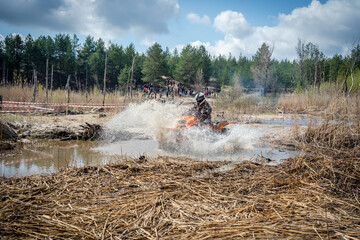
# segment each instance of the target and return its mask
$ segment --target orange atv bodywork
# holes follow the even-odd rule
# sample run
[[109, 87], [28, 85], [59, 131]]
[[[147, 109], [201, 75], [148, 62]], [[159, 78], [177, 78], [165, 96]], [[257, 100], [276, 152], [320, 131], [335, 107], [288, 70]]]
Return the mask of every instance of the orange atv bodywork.
[[211, 122], [211, 125], [207, 124], [203, 125], [200, 124], [200, 120], [197, 117], [190, 115], [186, 116], [184, 116], [180, 119], [179, 119], [177, 123], [176, 128], [172, 129], [175, 131], [175, 139], [178, 140], [184, 140], [185, 138], [182, 133], [183, 130], [193, 127], [198, 127], [202, 129], [209, 129], [216, 133], [221, 133], [225, 130], [224, 127], [225, 126], [229, 124], [230, 123], [226, 120], [219, 121], [219, 120]]

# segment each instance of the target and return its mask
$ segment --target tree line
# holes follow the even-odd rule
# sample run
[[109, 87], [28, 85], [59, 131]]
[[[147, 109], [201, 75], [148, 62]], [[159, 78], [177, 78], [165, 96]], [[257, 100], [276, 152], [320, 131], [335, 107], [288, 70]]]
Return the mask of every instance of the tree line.
[[196, 47], [189, 45], [185, 46], [181, 51], [164, 49], [157, 43], [148, 48], [145, 54], [137, 52], [133, 43], [125, 47], [110, 42], [106, 44], [101, 38], [96, 40], [90, 35], [81, 45], [76, 35], [58, 34], [54, 37], [48, 36], [41, 36], [36, 39], [29, 35], [24, 38], [17, 34], [10, 34], [0, 41], [0, 64], [2, 85], [33, 85], [38, 82], [47, 89], [70, 88], [77, 91], [88, 91], [95, 88], [102, 89], [117, 89], [126, 90], [145, 83], [151, 83], [158, 86], [166, 86], [168, 79], [173, 79], [187, 86], [213, 86], [219, 89], [225, 86], [232, 86], [237, 80], [246, 91], [261, 85], [265, 93], [289, 91], [310, 86], [319, 86], [323, 83], [336, 83], [343, 91], [348, 92], [358, 89], [360, 66], [360, 44], [353, 44], [347, 55], [336, 54], [331, 57], [327, 57], [320, 51], [319, 47], [310, 42], [306, 43], [299, 39], [294, 45], [297, 52], [297, 59], [292, 61], [285, 59], [280, 61], [272, 58], [273, 48], [265, 43], [261, 45], [253, 57], [249, 58], [241, 55], [237, 57], [230, 55], [211, 56], [204, 46]]

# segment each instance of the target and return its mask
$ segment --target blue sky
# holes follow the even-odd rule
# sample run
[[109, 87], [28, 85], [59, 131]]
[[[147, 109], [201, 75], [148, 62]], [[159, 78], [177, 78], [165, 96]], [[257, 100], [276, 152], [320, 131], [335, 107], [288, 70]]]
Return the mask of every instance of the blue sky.
[[54, 36], [58, 33], [77, 34], [81, 41], [88, 35], [125, 46], [134, 43], [137, 51], [144, 52], [157, 41], [162, 47], [172, 50], [176, 48], [180, 51], [187, 43], [195, 46], [204, 45], [212, 56], [231, 54], [237, 58], [240, 54], [251, 58], [264, 41], [274, 48], [273, 57], [279, 59], [295, 59], [298, 39], [315, 44], [328, 56], [336, 54], [347, 54], [349, 48], [354, 41], [360, 41], [360, 0], [220, 0], [67, 0], [0, 0], [0, 38], [13, 33], [18, 33], [24, 36], [30, 34], [36, 38], [40, 35], [47, 35]]

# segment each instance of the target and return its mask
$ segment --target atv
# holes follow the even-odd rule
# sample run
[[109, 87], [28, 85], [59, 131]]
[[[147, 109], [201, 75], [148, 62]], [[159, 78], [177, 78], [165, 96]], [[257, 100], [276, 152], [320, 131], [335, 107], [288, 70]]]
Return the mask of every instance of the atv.
[[185, 115], [187, 116], [183, 116], [176, 122], [176, 127], [172, 129], [174, 131], [175, 139], [178, 142], [186, 139], [186, 135], [185, 132], [187, 129], [196, 127], [202, 130], [206, 130], [208, 133], [213, 134], [227, 134], [229, 129], [224, 127], [230, 123], [226, 120], [216, 120], [211, 122], [211, 124], [207, 124], [201, 123], [199, 119], [196, 117], [192, 115]]

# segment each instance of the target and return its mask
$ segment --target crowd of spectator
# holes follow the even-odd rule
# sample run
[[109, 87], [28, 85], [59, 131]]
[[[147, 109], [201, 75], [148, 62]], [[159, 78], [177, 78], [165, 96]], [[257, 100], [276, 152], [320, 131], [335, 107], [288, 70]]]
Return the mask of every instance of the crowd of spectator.
[[[197, 92], [192, 88], [187, 87], [181, 83], [179, 83], [174, 80], [169, 80], [167, 86], [163, 87], [155, 86], [153, 84], [149, 83], [145, 83], [142, 87], [142, 89], [143, 95], [149, 98], [156, 99], [172, 98], [172, 99], [176, 96], [194, 96]], [[207, 88], [205, 92], [204, 93], [207, 97], [210, 95], [214, 94], [214, 91]]]
[[[198, 92], [194, 89], [186, 86], [181, 83], [179, 83], [174, 80], [169, 80], [166, 85], [167, 86], [156, 86], [151, 83], [145, 83], [141, 85], [137, 85], [136, 88], [136, 92], [141, 94], [142, 92], [142, 96], [147, 98], [154, 99], [167, 99], [169, 98], [174, 99], [175, 96], [181, 97], [184, 96], [194, 96]], [[204, 92], [205, 96], [208, 97], [215, 94], [214, 90], [210, 90], [209, 88], [206, 88]], [[120, 92], [123, 90], [121, 87], [116, 87], [118, 88], [113, 89], [108, 87], [105, 91], [109, 93], [112, 92], [116, 89]], [[101, 93], [104, 91], [100, 89]]]

